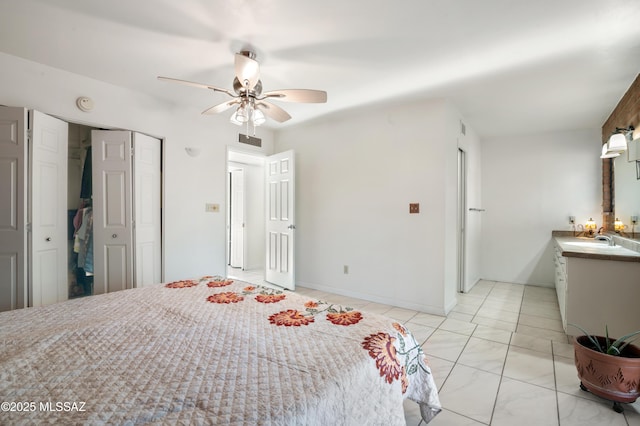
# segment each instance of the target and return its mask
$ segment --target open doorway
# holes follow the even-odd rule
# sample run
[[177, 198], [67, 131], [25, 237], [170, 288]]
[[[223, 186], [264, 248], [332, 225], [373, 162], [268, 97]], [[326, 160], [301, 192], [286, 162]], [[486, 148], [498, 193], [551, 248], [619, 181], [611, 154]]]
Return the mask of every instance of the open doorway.
[[229, 149], [227, 155], [227, 241], [227, 276], [261, 285], [264, 281], [265, 237], [265, 173], [264, 169], [265, 157], [259, 154], [237, 151]]

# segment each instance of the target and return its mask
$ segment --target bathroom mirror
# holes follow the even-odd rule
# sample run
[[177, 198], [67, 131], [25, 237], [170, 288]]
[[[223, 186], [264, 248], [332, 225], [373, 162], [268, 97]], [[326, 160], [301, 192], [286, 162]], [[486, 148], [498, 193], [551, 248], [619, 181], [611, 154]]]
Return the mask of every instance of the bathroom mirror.
[[631, 216], [637, 216], [640, 220], [640, 181], [637, 177], [637, 165], [635, 160], [629, 161], [628, 150], [614, 159], [614, 182], [615, 206], [614, 204], [615, 216], [627, 227], [624, 232], [625, 236], [640, 240], [640, 223], [635, 226], [635, 236], [631, 234], [632, 229]]

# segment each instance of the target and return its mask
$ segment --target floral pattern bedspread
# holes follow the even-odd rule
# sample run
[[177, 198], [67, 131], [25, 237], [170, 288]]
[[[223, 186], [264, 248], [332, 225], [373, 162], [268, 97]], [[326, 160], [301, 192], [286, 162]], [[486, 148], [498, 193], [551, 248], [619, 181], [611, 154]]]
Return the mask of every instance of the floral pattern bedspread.
[[434, 381], [420, 346], [405, 327], [389, 318], [285, 291], [209, 276], [74, 300], [50, 306], [0, 313], [0, 401], [11, 403], [0, 412], [0, 423], [193, 424], [362, 425], [367, 424], [404, 425], [403, 398], [416, 401], [426, 422], [441, 410]]

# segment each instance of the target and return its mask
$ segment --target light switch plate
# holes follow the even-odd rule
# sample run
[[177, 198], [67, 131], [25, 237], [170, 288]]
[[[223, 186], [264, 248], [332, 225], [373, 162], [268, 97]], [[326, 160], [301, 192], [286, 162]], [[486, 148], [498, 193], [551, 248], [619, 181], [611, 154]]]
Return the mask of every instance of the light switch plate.
[[419, 213], [419, 203], [410, 203], [409, 206], [409, 213], [411, 214], [415, 214]]

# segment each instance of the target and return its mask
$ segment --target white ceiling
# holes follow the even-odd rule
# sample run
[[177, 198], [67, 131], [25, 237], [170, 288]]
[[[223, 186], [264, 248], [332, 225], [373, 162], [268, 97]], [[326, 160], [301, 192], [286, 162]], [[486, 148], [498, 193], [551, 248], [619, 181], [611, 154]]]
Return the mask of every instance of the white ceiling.
[[249, 45], [258, 53], [264, 90], [291, 88], [319, 89], [328, 91], [328, 104], [280, 104], [294, 117], [285, 125], [293, 125], [318, 116], [371, 103], [438, 97], [448, 97], [481, 137], [505, 136], [511, 134], [600, 127], [640, 71], [640, 1], [636, 0], [321, 0], [1, 0], [0, 5], [0, 51], [99, 80], [141, 91], [192, 110], [194, 114], [229, 99], [224, 94], [157, 81], [158, 74], [230, 88], [234, 74], [232, 54]]

